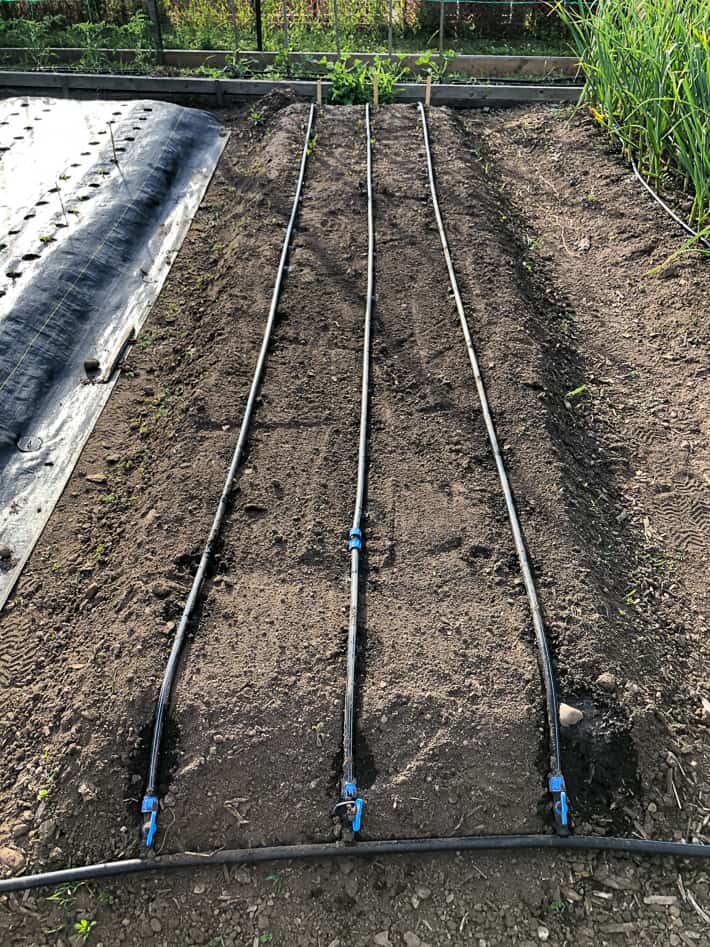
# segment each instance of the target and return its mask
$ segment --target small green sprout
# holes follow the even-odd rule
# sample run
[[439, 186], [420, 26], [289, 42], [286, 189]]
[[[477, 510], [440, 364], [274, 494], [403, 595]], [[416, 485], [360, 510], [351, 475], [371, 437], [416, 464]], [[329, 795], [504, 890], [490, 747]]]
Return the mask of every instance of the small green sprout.
[[96, 921], [85, 918], [82, 918], [74, 924], [74, 930], [79, 937], [85, 941], [87, 941], [93, 929], [96, 925]]

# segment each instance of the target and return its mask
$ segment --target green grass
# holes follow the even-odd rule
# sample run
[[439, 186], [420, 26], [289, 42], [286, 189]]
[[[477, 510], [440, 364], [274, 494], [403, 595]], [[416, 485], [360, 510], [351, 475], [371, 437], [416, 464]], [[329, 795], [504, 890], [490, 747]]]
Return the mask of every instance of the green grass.
[[567, 21], [587, 77], [584, 96], [597, 120], [622, 141], [625, 153], [636, 158], [642, 172], [658, 184], [679, 183], [692, 196], [691, 222], [702, 228], [710, 224], [710, 0], [600, 0], [594, 8], [559, 7], [560, 16]]

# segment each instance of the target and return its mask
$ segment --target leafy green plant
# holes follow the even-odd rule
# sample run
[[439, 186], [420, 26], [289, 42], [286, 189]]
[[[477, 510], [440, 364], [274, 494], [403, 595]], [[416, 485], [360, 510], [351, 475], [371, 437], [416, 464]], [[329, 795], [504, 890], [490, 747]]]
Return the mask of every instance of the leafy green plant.
[[46, 66], [50, 58], [49, 27], [45, 19], [40, 21], [30, 20], [22, 20], [20, 29], [31, 65], [37, 67], [42, 67]]
[[424, 70], [427, 74], [431, 76], [433, 82], [438, 83], [442, 82], [448, 70], [450, 64], [457, 54], [454, 50], [448, 50], [441, 56], [435, 56], [431, 50], [428, 50], [416, 60], [416, 65]]
[[330, 99], [333, 104], [362, 104], [373, 101], [373, 78], [377, 75], [379, 100], [384, 103], [393, 101], [396, 93], [395, 86], [410, 70], [403, 64], [404, 57], [400, 56], [393, 60], [382, 57], [376, 58], [371, 65], [358, 59], [352, 60], [341, 58], [333, 62], [323, 59], [321, 64], [325, 66], [332, 85]]
[[96, 921], [85, 918], [83, 918], [73, 924], [75, 933], [83, 940], [87, 941], [92, 931], [96, 926]]

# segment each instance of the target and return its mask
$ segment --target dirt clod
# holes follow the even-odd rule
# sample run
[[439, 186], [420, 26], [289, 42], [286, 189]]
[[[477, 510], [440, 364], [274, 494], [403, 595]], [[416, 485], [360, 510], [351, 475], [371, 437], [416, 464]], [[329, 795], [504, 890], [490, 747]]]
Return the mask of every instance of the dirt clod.
[[615, 691], [617, 687], [617, 679], [611, 672], [604, 672], [597, 677], [595, 682], [598, 687], [610, 693]]

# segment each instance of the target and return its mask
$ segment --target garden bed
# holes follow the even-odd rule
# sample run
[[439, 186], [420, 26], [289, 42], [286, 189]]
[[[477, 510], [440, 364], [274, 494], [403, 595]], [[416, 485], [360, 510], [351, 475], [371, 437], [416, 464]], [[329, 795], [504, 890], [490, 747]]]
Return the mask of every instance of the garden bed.
[[[563, 752], [577, 830], [706, 840], [708, 603], [706, 586], [708, 442], [705, 302], [710, 278], [705, 260], [688, 253], [663, 266], [682, 240], [588, 119], [562, 107], [537, 107], [485, 116], [432, 110], [430, 121], [441, 202], [455, 263], [546, 612], [561, 698], [585, 711], [583, 723], [565, 733]], [[9, 682], [0, 696], [4, 759], [0, 793], [2, 864], [19, 871], [135, 854], [148, 736], [163, 664], [228, 463], [256, 357], [296, 175], [306, 107], [272, 95], [253, 109], [220, 113], [234, 133], [157, 304], [0, 623]], [[366, 806], [365, 837], [546, 830], [544, 713], [528, 614], [438, 243], [415, 109], [397, 104], [374, 114], [377, 305], [373, 341], [364, 644], [357, 744]], [[186, 651], [170, 721], [160, 846], [163, 851], [333, 838], [347, 612], [347, 535], [354, 489], [366, 240], [362, 111], [326, 108], [318, 120], [291, 262], [248, 453], [194, 637]], [[686, 892], [707, 908], [708, 878], [701, 870], [600, 857], [488, 856], [226, 871], [83, 886], [48, 902], [40, 896], [8, 900], [0, 910], [4, 943], [63, 942], [80, 919], [95, 920], [94, 943], [422, 945], [481, 943], [702, 943], [707, 931]]]

